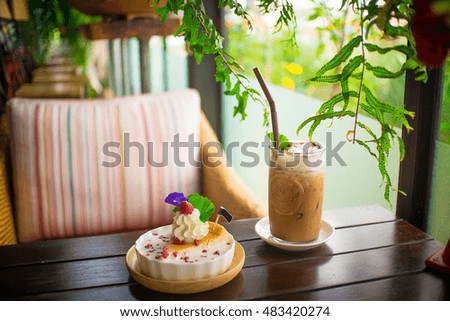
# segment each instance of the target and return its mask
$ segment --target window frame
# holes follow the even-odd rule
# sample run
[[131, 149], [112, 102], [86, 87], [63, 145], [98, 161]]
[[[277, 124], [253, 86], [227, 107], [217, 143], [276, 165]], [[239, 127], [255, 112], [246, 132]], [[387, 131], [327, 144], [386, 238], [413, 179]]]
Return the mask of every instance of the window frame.
[[400, 164], [399, 180], [398, 188], [406, 193], [406, 196], [399, 194], [397, 202], [396, 215], [401, 218], [406, 220], [420, 229], [426, 231], [428, 226], [429, 211], [430, 205], [435, 154], [436, 141], [438, 137], [440, 122], [440, 114], [442, 101], [443, 79], [443, 72], [444, 66], [428, 70], [428, 81], [425, 83], [415, 81], [413, 71], [408, 71], [406, 76], [405, 91], [405, 108], [416, 113], [411, 123], [414, 130], [408, 133], [403, 127], [402, 133], [402, 137], [405, 143], [405, 158]]

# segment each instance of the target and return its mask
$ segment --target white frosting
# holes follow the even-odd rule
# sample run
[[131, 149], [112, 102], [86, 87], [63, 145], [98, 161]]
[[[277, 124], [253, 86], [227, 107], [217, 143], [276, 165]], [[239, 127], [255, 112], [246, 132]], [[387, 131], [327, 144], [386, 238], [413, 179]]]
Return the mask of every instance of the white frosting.
[[180, 240], [188, 243], [192, 243], [196, 240], [201, 240], [207, 235], [209, 231], [209, 227], [208, 222], [202, 222], [200, 219], [200, 212], [195, 207], [193, 213], [187, 215], [178, 213], [174, 218], [172, 226], [172, 235]]
[[285, 170], [299, 172], [322, 172], [325, 166], [324, 152], [325, 148], [321, 145], [317, 143], [305, 142], [293, 142], [290, 147], [282, 152], [272, 149], [270, 154], [272, 166]]

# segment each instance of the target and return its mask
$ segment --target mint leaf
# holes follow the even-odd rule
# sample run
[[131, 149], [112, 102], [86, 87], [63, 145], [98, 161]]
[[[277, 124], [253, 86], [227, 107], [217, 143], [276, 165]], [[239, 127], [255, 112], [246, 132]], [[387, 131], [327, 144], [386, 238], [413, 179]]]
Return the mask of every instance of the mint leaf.
[[206, 222], [211, 216], [214, 212], [215, 211], [215, 207], [213, 203], [207, 198], [198, 194], [192, 194], [188, 196], [188, 198], [189, 203], [191, 203], [193, 207], [199, 210], [200, 214], [200, 219], [202, 222]]
[[[284, 135], [283, 134], [279, 134], [280, 146], [280, 150], [284, 150], [290, 147], [291, 145], [288, 138]], [[272, 132], [268, 133], [267, 134], [267, 135], [272, 143], [274, 140], [274, 136]]]

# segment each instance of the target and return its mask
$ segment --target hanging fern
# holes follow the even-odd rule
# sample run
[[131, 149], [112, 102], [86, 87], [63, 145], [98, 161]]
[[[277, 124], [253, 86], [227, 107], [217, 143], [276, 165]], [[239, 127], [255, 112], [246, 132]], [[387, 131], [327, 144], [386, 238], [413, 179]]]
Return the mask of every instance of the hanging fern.
[[[339, 86], [339, 92], [321, 105], [316, 115], [302, 122], [298, 128], [297, 133], [309, 124], [308, 136], [311, 140], [315, 130], [324, 120], [345, 117], [354, 117], [354, 127], [348, 131], [347, 137], [352, 136], [352, 141], [362, 147], [378, 161], [378, 168], [385, 186], [385, 198], [390, 204], [390, 195], [392, 188], [392, 182], [387, 167], [389, 152], [395, 142], [399, 145], [401, 158], [404, 158], [404, 143], [393, 127], [401, 123], [408, 131], [412, 129], [409, 123], [414, 114], [406, 110], [404, 106], [395, 106], [377, 99], [366, 80], [367, 73], [371, 73], [374, 77], [382, 79], [394, 79], [402, 76], [409, 70], [414, 72], [416, 80], [425, 82], [427, 78], [426, 70], [418, 61], [413, 37], [408, 27], [411, 21], [412, 9], [412, 0], [387, 0], [381, 4], [378, 0], [342, 0], [341, 9], [352, 10], [359, 13], [360, 29], [359, 35], [352, 37], [337, 53], [333, 58], [322, 67], [310, 81], [324, 83]], [[166, 5], [157, 10], [163, 22], [170, 13], [183, 12], [182, 23], [175, 35], [183, 36], [198, 63], [202, 61], [204, 54], [214, 55], [216, 65], [215, 80], [225, 83], [225, 95], [235, 96], [234, 116], [240, 116], [243, 121], [247, 117], [246, 108], [249, 97], [263, 105], [265, 125], [269, 124], [267, 107], [259, 92], [251, 87], [242, 67], [224, 50], [223, 39], [206, 13], [202, 0], [167, 0]], [[262, 13], [276, 12], [277, 17], [274, 27], [275, 32], [287, 27], [289, 34], [287, 42], [296, 46], [295, 34], [297, 23], [292, 3], [288, 0], [258, 0], [257, 4]], [[399, 70], [390, 70], [381, 65], [373, 65], [367, 58], [366, 52], [384, 55], [394, 51], [402, 54], [405, 60]], [[377, 28], [387, 37], [403, 38], [407, 44], [381, 48], [378, 44], [368, 42], [367, 38], [373, 28]], [[219, 8], [227, 8], [246, 21], [251, 30], [252, 24], [249, 15], [237, 0], [218, 0]], [[378, 121], [379, 129], [375, 131], [357, 119], [361, 110]], [[357, 133], [358, 129], [364, 131], [370, 136], [370, 140], [362, 140]], [[356, 85], [350, 79], [358, 80]], [[158, 4], [159, 0], [150, 0]], [[315, 15], [310, 20], [320, 17]]]
[[[414, 117], [414, 113], [406, 110], [404, 106], [393, 106], [385, 102], [380, 101], [372, 92], [365, 80], [365, 72], [371, 72], [376, 78], [389, 79], [401, 77], [409, 70], [414, 72], [416, 80], [426, 82], [427, 78], [426, 69], [418, 62], [412, 35], [407, 27], [394, 27], [390, 22], [392, 18], [400, 19], [410, 22], [412, 13], [410, 0], [403, 0], [387, 1], [383, 7], [378, 7], [375, 0], [371, 0], [367, 3], [363, 0], [343, 0], [342, 6], [349, 5], [359, 11], [360, 17], [360, 35], [354, 37], [327, 63], [322, 67], [310, 81], [321, 82], [340, 85], [341, 92], [323, 103], [316, 116], [311, 117], [299, 126], [297, 133], [310, 123], [309, 136], [311, 140], [315, 128], [325, 119], [338, 114], [337, 110], [342, 109], [341, 113], [345, 112], [352, 99], [356, 107], [354, 126], [347, 136], [352, 136], [352, 141], [363, 147], [377, 160], [380, 173], [385, 186], [385, 198], [391, 205], [390, 196], [392, 188], [392, 182], [387, 167], [389, 152], [396, 140], [400, 150], [400, 160], [405, 156], [404, 143], [400, 135], [395, 131], [394, 126], [400, 124], [405, 127], [407, 131], [412, 130], [408, 120]], [[403, 53], [405, 61], [399, 70], [391, 71], [383, 66], [373, 66], [367, 59], [365, 50], [383, 55], [393, 51]], [[407, 39], [409, 44], [383, 48], [365, 40], [368, 30], [375, 26], [379, 27], [385, 36]], [[361, 109], [367, 114], [377, 120], [379, 125], [379, 135], [374, 134], [373, 130], [358, 120], [358, 115]], [[364, 130], [372, 138], [367, 141], [357, 139], [357, 128]], [[349, 77], [359, 79], [358, 89], [350, 90], [348, 81]], [[335, 69], [340, 67], [342, 71], [339, 75], [335, 73]], [[344, 102], [342, 108], [337, 105]], [[359, 48], [359, 55], [354, 55]]]
[[87, 54], [89, 43], [78, 31], [79, 25], [100, 21], [100, 17], [84, 15], [76, 10], [69, 7], [65, 0], [28, 0], [27, 4], [30, 14], [30, 20], [24, 23], [26, 41], [32, 50], [34, 60], [40, 65], [45, 63], [49, 56], [50, 51], [56, 40], [59, 39], [66, 41], [70, 50], [70, 54], [75, 65], [85, 67], [87, 63]]

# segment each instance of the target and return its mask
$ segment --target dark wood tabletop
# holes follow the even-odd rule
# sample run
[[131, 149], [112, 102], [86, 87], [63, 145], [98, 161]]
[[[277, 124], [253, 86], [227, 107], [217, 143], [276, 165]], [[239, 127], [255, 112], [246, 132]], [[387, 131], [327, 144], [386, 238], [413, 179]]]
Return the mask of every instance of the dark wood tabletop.
[[36, 242], [25, 244], [0, 247], [0, 298], [4, 300], [206, 300], [450, 300], [450, 276], [426, 268], [425, 259], [445, 246], [405, 221], [397, 219], [388, 211], [379, 206], [364, 206], [324, 212], [324, 218], [336, 228], [333, 238], [320, 247], [303, 252], [287, 252], [268, 245], [258, 237], [254, 230], [257, 219], [235, 221], [225, 226], [245, 249], [246, 257], [244, 267], [237, 277], [222, 287], [203, 293], [184, 295], [174, 295], [156, 292], [141, 286], [130, 277], [125, 264], [125, 253], [145, 230], [108, 235]]

